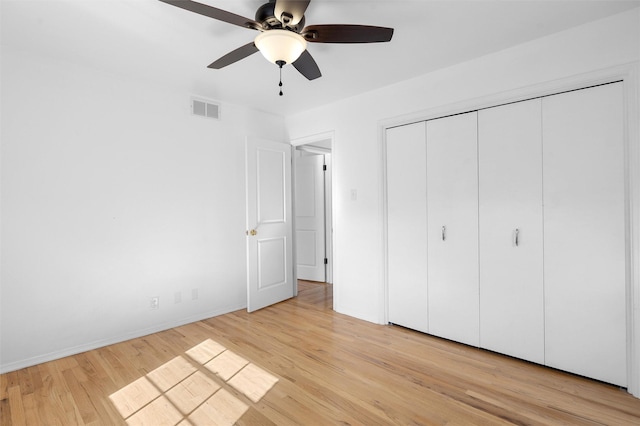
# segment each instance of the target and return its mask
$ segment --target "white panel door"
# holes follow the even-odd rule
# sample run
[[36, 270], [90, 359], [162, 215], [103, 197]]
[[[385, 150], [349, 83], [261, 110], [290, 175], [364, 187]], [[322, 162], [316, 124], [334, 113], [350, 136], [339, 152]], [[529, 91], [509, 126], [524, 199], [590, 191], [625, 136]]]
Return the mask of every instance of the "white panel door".
[[542, 143], [541, 98], [493, 108], [480, 111], [478, 118], [479, 190], [480, 322], [480, 347], [539, 363], [544, 365], [544, 329], [542, 193]]
[[388, 316], [389, 322], [425, 332], [427, 331], [427, 238], [426, 219], [427, 215], [426, 196], [426, 159], [425, 122], [388, 129], [386, 133], [387, 216], [388, 284]]
[[247, 306], [249, 312], [262, 308], [294, 296], [295, 284], [293, 275], [292, 244], [291, 162], [291, 145], [258, 139], [249, 138], [246, 143], [247, 189], [247, 264], [248, 271], [247, 290]]
[[324, 155], [304, 155], [296, 158], [295, 179], [296, 250], [297, 276], [300, 279], [325, 282], [325, 208]]
[[434, 120], [427, 122], [427, 205], [428, 231], [428, 299], [429, 333], [475, 346], [479, 345], [479, 285], [478, 262], [478, 184], [477, 151], [477, 113], [473, 112]]
[[626, 384], [625, 221], [623, 123], [623, 105], [622, 82], [547, 97], [543, 99], [544, 256], [546, 365], [622, 386]]

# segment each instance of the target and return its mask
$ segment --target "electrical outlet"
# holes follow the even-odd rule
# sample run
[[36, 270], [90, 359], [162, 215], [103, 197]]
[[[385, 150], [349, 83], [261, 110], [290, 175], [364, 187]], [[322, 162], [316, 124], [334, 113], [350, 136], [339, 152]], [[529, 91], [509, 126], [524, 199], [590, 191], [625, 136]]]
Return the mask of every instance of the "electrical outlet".
[[180, 292], [176, 292], [174, 295], [174, 303], [176, 304], [181, 303], [182, 297], [182, 293]]
[[198, 288], [194, 288], [193, 290], [192, 288], [192, 300], [197, 300], [198, 298]]
[[159, 297], [152, 297], [150, 300], [150, 308], [153, 309], [158, 309], [159, 307]]

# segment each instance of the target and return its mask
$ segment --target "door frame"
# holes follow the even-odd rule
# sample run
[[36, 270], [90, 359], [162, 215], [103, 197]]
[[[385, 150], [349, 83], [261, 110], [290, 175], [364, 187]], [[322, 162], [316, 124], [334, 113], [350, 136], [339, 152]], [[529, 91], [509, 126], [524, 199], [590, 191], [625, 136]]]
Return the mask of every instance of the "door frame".
[[386, 163], [386, 129], [399, 126], [497, 106], [613, 82], [622, 81], [624, 93], [624, 110], [625, 180], [625, 226], [627, 238], [626, 243], [627, 345], [627, 391], [640, 399], [640, 124], [637, 118], [640, 114], [640, 63], [635, 62], [568, 77], [459, 102], [404, 115], [383, 119], [378, 122], [378, 145], [382, 170], [381, 201], [380, 209], [383, 213], [383, 276], [381, 292], [383, 299], [381, 316], [388, 324], [387, 219]]
[[[330, 240], [328, 237], [327, 220], [328, 215], [326, 211], [328, 203], [327, 202], [327, 176], [325, 176], [328, 169], [326, 162], [327, 156], [331, 154], [329, 149], [306, 148], [305, 146], [298, 146], [294, 151], [294, 161], [295, 163], [292, 189], [297, 197], [299, 194], [297, 186], [300, 176], [298, 172], [301, 165], [304, 161], [310, 160], [314, 160], [314, 181], [314, 211], [320, 214], [314, 215], [318, 226], [321, 221], [322, 233], [320, 238], [315, 237], [315, 255], [317, 263], [315, 267], [319, 274], [322, 270], [322, 279], [315, 279], [311, 281], [324, 282], [330, 282], [330, 278], [328, 272], [329, 263], [324, 261], [328, 258], [328, 247]], [[298, 220], [304, 220], [294, 208], [296, 216], [296, 223], [295, 236], [297, 249], [302, 249], [301, 241], [298, 241]], [[299, 271], [310, 265], [302, 265], [298, 263]], [[321, 194], [321, 203], [315, 203], [318, 199]], [[318, 250], [320, 242], [322, 246], [322, 250]], [[322, 167], [322, 170], [315, 169], [315, 167]], [[305, 243], [305, 248], [310, 248]], [[321, 207], [321, 213], [317, 210]], [[319, 275], [314, 278], [321, 278]]]
[[[328, 260], [326, 275], [326, 280], [334, 285], [333, 304], [335, 310], [337, 296], [335, 291], [336, 279], [335, 280], [337, 266], [335, 262], [336, 256], [336, 248], [334, 244], [336, 231], [335, 226], [334, 194], [333, 187], [334, 178], [333, 169], [333, 165], [335, 162], [335, 155], [333, 151], [334, 143], [334, 131], [330, 131], [322, 133], [315, 134], [291, 140], [290, 142], [294, 149], [302, 149], [316, 152], [320, 154], [331, 154], [331, 163], [328, 167], [329, 177], [332, 183], [332, 189], [328, 197], [325, 191], [325, 214], [326, 252], [326, 256]], [[330, 141], [331, 149], [327, 151], [315, 148], [302, 148], [303, 146], [326, 141]], [[293, 184], [295, 186], [295, 173], [292, 173]], [[295, 168], [295, 158], [294, 160], [294, 170]]]

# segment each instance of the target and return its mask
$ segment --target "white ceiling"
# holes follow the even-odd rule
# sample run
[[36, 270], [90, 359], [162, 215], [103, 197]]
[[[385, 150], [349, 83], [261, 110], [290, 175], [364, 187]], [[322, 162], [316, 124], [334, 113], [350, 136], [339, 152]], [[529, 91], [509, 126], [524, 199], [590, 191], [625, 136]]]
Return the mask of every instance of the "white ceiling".
[[[310, 43], [308, 48], [324, 75], [315, 81], [308, 81], [289, 65], [283, 69], [284, 97], [278, 97], [278, 68], [268, 62], [258, 53], [221, 70], [210, 70], [205, 67], [214, 60], [232, 50], [251, 41], [257, 32], [207, 18], [155, 0], [2, 0], [2, 47], [10, 46], [36, 53], [45, 61], [50, 58], [62, 59], [106, 71], [184, 88], [192, 94], [286, 115], [305, 110], [423, 74], [639, 6], [640, 1], [550, 0], [523, 1], [519, 0], [448, 0], [444, 1], [392, 0], [312, 0], [306, 14], [306, 24], [346, 23], [385, 26], [396, 28], [391, 43], [347, 45]], [[204, 3], [250, 18], [265, 0], [199, 0]]]

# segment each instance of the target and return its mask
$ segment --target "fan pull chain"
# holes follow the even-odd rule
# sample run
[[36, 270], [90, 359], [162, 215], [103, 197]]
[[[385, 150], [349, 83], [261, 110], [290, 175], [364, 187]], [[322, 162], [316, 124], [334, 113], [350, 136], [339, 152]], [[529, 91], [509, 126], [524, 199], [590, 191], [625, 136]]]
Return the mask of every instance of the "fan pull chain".
[[276, 61], [277, 65], [279, 65], [280, 72], [280, 76], [279, 87], [280, 87], [279, 96], [283, 96], [282, 87], [283, 86], [282, 79], [282, 71], [283, 65], [287, 64], [283, 61]]

